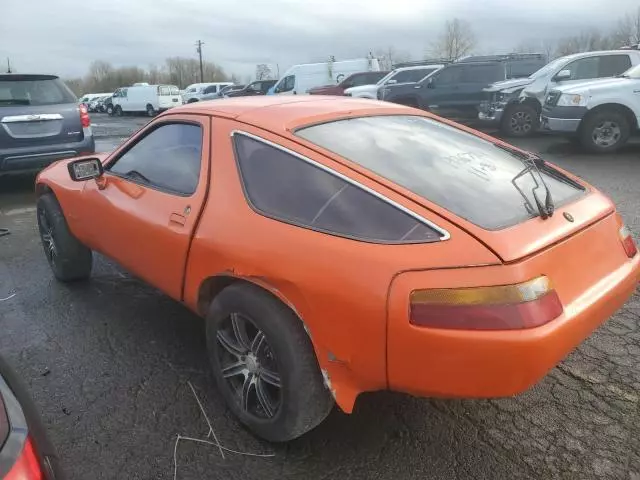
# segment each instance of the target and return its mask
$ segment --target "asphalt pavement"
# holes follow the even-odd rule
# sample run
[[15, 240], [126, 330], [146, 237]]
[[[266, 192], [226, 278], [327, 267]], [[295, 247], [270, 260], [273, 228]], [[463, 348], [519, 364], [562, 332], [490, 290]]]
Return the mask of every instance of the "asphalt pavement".
[[[518, 397], [498, 400], [431, 400], [384, 392], [361, 395], [351, 416], [335, 410], [324, 424], [302, 438], [285, 445], [272, 445], [258, 440], [237, 425], [214, 388], [207, 361], [202, 322], [183, 307], [135, 279], [106, 259], [98, 257], [90, 283], [63, 285], [53, 280], [37, 235], [32, 177], [0, 178], [0, 226], [11, 229], [11, 235], [0, 238], [0, 351], [26, 380], [71, 479], [295, 479], [314, 480], [337, 479], [590, 479], [601, 478], [640, 480], [640, 291], [632, 300], [534, 388]], [[542, 136], [515, 143], [542, 154], [545, 158], [585, 178], [611, 196], [638, 240], [640, 229], [640, 145], [634, 144], [614, 156], [584, 155], [565, 140]], [[121, 118], [93, 115], [99, 151], [109, 151], [148, 121], [145, 117]], [[178, 436], [213, 441], [214, 435], [224, 447], [239, 453], [222, 450], [211, 444], [182, 439], [175, 447]], [[200, 399], [215, 435], [196, 401]]]

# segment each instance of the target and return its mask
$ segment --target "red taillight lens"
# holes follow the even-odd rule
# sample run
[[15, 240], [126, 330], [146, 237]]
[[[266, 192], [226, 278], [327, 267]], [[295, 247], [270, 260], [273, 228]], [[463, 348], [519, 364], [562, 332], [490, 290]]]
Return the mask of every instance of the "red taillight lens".
[[410, 322], [415, 325], [435, 328], [477, 330], [507, 330], [533, 328], [547, 323], [561, 315], [563, 311], [562, 303], [547, 277], [542, 276], [524, 283], [512, 285], [453, 289], [433, 289], [412, 291], [410, 299]]
[[20, 455], [13, 467], [4, 478], [4, 480], [44, 480], [44, 476], [41, 469], [38, 459], [33, 446], [31, 440], [28, 438]]
[[91, 123], [87, 108], [84, 104], [80, 104], [79, 107], [80, 118], [82, 127], [85, 128], [90, 127]]
[[633, 258], [638, 252], [637, 247], [629, 230], [626, 226], [622, 225], [619, 231], [619, 236], [622, 243], [624, 249], [626, 253], [629, 258]]

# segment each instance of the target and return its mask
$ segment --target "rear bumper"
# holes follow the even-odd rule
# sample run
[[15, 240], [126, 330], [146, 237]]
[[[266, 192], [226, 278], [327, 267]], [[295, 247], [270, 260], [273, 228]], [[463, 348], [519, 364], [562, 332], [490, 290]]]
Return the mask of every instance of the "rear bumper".
[[400, 307], [394, 312], [391, 307], [388, 314], [404, 316], [403, 321], [389, 323], [388, 370], [390, 389], [422, 396], [482, 398], [511, 396], [527, 390], [542, 378], [590, 334], [619, 309], [634, 292], [640, 280], [640, 254], [602, 279], [565, 307], [564, 313], [558, 318], [543, 326], [526, 330], [510, 331], [466, 331], [415, 327], [406, 321], [406, 315]]
[[93, 135], [85, 135], [81, 142], [75, 142], [51, 145], [46, 145], [34, 147], [25, 147], [9, 149], [0, 149], [0, 176], [10, 174], [34, 173], [39, 171], [54, 162], [59, 160], [87, 154], [95, 153], [95, 141]]

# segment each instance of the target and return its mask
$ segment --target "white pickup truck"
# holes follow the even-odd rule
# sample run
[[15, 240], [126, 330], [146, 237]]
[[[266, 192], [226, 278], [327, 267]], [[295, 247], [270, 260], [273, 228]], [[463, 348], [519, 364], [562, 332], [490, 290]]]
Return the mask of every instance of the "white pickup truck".
[[547, 95], [542, 111], [541, 120], [543, 129], [551, 132], [573, 137], [587, 150], [598, 153], [608, 153], [616, 150], [625, 144], [631, 135], [638, 132], [640, 121], [640, 65], [637, 65], [615, 78], [597, 80], [553, 88]]

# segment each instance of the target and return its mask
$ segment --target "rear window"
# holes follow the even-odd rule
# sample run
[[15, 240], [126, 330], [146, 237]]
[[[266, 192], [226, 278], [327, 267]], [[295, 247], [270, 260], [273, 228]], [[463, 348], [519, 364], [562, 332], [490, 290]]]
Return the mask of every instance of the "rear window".
[[36, 106], [75, 103], [77, 101], [75, 96], [61, 80], [57, 78], [41, 78], [27, 76], [13, 79], [0, 78], [0, 106], [31, 105]]
[[[524, 164], [518, 157], [500, 149], [490, 142], [431, 119], [417, 116], [377, 116], [348, 119], [298, 129], [296, 135], [362, 166], [469, 221], [487, 230], [497, 230], [511, 226], [538, 215], [528, 209], [525, 200], [511, 180], [524, 169]], [[556, 207], [583, 194], [584, 189], [547, 165], [542, 171], [542, 175], [551, 192]], [[531, 175], [523, 175], [516, 184], [534, 206], [535, 201], [531, 192], [535, 185]], [[537, 193], [544, 201], [544, 191], [541, 187]]]

